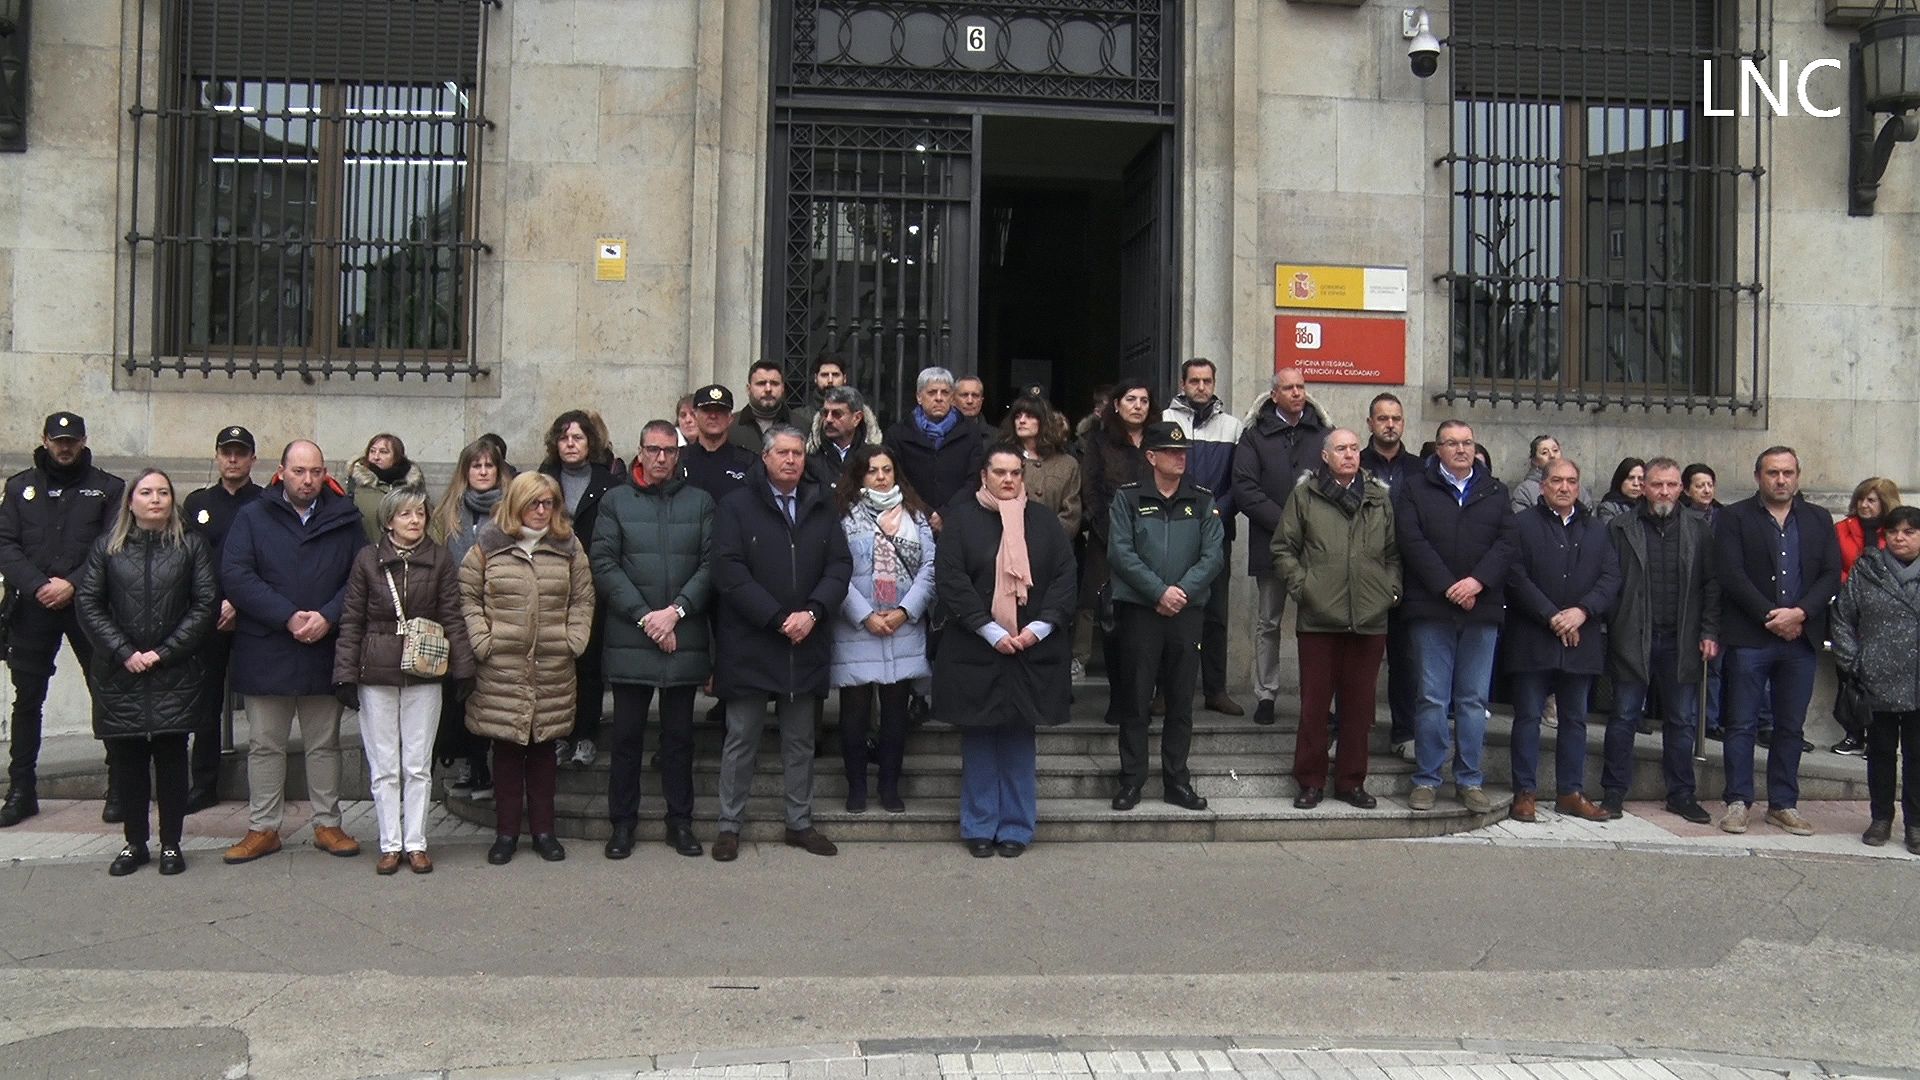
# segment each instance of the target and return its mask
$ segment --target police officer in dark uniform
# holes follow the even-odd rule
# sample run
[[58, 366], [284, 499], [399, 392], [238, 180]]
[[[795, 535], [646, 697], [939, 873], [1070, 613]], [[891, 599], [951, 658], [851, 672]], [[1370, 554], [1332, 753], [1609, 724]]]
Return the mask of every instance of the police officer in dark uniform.
[[1148, 423], [1141, 444], [1152, 472], [1151, 481], [1121, 485], [1112, 499], [1108, 545], [1116, 640], [1121, 643], [1125, 663], [1109, 674], [1118, 722], [1121, 769], [1119, 789], [1111, 804], [1116, 811], [1136, 807], [1147, 778], [1149, 707], [1157, 683], [1166, 700], [1161, 761], [1164, 802], [1192, 810], [1203, 810], [1208, 803], [1193, 788], [1186, 763], [1192, 730], [1192, 701], [1199, 670], [1200, 642], [1207, 599], [1225, 566], [1224, 528], [1212, 494], [1185, 477], [1189, 439], [1176, 422]]
[[728, 440], [734, 421], [733, 396], [725, 386], [714, 384], [698, 388], [692, 396], [697, 434], [681, 451], [681, 465], [690, 484], [704, 491], [718, 503], [727, 495], [744, 488], [747, 471], [760, 460], [755, 453]]
[[[34, 466], [9, 478], [0, 501], [0, 575], [6, 579], [10, 629], [8, 663], [15, 693], [8, 794], [0, 806], [0, 827], [9, 827], [38, 813], [36, 771], [45, 702], [61, 639], [65, 637], [85, 672], [93, 650], [79, 625], [73, 601], [90, 547], [120, 512], [125, 482], [93, 466], [83, 417], [63, 410], [45, 418], [42, 447], [34, 452]], [[117, 797], [109, 786], [102, 819], [111, 823], [123, 820]]]
[[[187, 529], [206, 539], [212, 551], [217, 575], [226, 536], [238, 512], [264, 491], [251, 477], [256, 461], [256, 440], [245, 427], [229, 426], [217, 432], [214, 460], [220, 482], [194, 491], [185, 498], [183, 514]], [[200, 651], [208, 679], [198, 724], [193, 734], [190, 762], [191, 786], [186, 812], [192, 814], [217, 805], [221, 749], [221, 726], [227, 694], [227, 674], [236, 612], [223, 593], [215, 630]]]

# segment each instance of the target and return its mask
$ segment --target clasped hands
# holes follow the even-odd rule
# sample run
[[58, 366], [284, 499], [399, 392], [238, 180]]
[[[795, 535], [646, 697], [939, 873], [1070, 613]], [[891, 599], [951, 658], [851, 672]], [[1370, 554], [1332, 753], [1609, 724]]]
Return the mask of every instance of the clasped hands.
[[677, 626], [680, 616], [672, 606], [648, 612], [638, 623], [644, 632], [665, 654], [671, 654], [677, 651]]
[[907, 612], [901, 608], [894, 608], [883, 611], [877, 611], [869, 615], [864, 621], [863, 625], [872, 635], [884, 637], [892, 635], [908, 622]]
[[1014, 655], [1038, 644], [1040, 639], [1029, 626], [1022, 628], [1019, 632], [1004, 636], [995, 643], [994, 648], [999, 652], [1006, 655]]
[[309, 644], [319, 641], [331, 631], [331, 625], [323, 615], [314, 611], [298, 611], [287, 621], [286, 626], [296, 641]]

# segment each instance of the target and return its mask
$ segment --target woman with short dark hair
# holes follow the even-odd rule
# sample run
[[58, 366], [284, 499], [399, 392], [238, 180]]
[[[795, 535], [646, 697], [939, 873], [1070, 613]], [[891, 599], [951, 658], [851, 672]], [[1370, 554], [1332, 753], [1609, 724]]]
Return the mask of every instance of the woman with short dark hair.
[[78, 621], [94, 648], [90, 665], [94, 736], [106, 742], [111, 782], [125, 809], [123, 828], [126, 845], [108, 868], [113, 877], [130, 874], [149, 861], [149, 794], [158, 805], [161, 875], [175, 875], [187, 868], [181, 847], [190, 779], [187, 736], [196, 729], [202, 694], [221, 692], [209, 684], [198, 652], [216, 623], [219, 598], [211, 549], [199, 535], [185, 532], [168, 475], [150, 467], [126, 485], [124, 501], [112, 529], [93, 544], [74, 596]]
[[835, 497], [852, 560], [851, 582], [833, 624], [833, 652], [829, 685], [839, 690], [842, 751], [848, 788], [844, 806], [854, 814], [867, 808], [868, 739], [876, 694], [880, 704], [876, 743], [879, 802], [890, 814], [906, 811], [900, 793], [912, 682], [932, 675], [927, 656], [927, 621], [934, 599], [935, 536], [930, 513], [898, 471], [892, 453], [883, 445], [859, 445], [849, 454]]

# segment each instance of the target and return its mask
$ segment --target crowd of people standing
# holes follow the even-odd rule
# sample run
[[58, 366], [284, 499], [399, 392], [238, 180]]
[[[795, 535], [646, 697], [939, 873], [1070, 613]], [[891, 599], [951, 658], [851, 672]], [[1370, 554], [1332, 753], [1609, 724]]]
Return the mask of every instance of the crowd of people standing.
[[[1208, 807], [1188, 768], [1195, 704], [1232, 718], [1246, 712], [1227, 692], [1228, 587], [1237, 516], [1245, 514], [1253, 597], [1253, 724], [1275, 724], [1285, 609], [1293, 605], [1300, 678], [1294, 806], [1309, 811], [1329, 795], [1364, 809], [1377, 676], [1386, 665], [1392, 746], [1415, 762], [1410, 808], [1431, 811], [1446, 781], [1468, 811], [1490, 812], [1482, 764], [1489, 699], [1500, 673], [1515, 711], [1509, 750], [1514, 820], [1536, 821], [1542, 728], [1559, 725], [1551, 789], [1558, 812], [1598, 821], [1619, 817], [1634, 775], [1634, 736], [1658, 717], [1667, 810], [1705, 824], [1693, 773], [1697, 725], [1724, 742], [1723, 830], [1748, 829], [1757, 745], [1768, 746], [1765, 821], [1794, 834], [1812, 830], [1797, 808], [1799, 763], [1818, 650], [1829, 640], [1842, 675], [1835, 713], [1848, 733], [1835, 752], [1866, 755], [1872, 799], [1869, 845], [1888, 841], [1901, 755], [1907, 847], [1920, 853], [1913, 757], [1920, 749], [1920, 516], [1880, 477], [1862, 483], [1840, 523], [1800, 496], [1798, 455], [1777, 445], [1757, 456], [1753, 497], [1722, 506], [1713, 470], [1660, 456], [1622, 459], [1597, 499], [1551, 435], [1532, 440], [1526, 476], [1507, 487], [1466, 421], [1443, 421], [1427, 448], [1408, 450], [1400, 400], [1378, 394], [1362, 427], [1338, 427], [1293, 367], [1242, 417], [1220, 400], [1213, 363], [1191, 359], [1170, 402], [1138, 379], [1108, 387], [1078, 438], [1036, 387], [989, 427], [982, 383], [933, 367], [918, 373], [913, 408], [888, 428], [830, 358], [796, 404], [777, 364], [755, 364], [742, 409], [726, 385], [702, 386], [643, 429], [631, 463], [616, 456], [606, 423], [590, 410], [565, 411], [547, 428], [539, 466], [518, 472], [493, 434], [465, 446], [437, 497], [396, 434], [373, 435], [339, 483], [315, 442], [291, 440], [262, 487], [253, 433], [236, 425], [215, 433], [215, 482], [181, 498], [157, 468], [123, 482], [93, 465], [81, 416], [48, 416], [33, 467], [9, 479], [0, 508], [0, 558], [15, 701], [5, 828], [37, 814], [36, 763], [47, 684], [63, 639], [84, 667], [110, 775], [103, 816], [126, 827], [115, 876], [149, 863], [149, 802], [158, 807], [160, 873], [180, 873], [183, 819], [218, 800], [220, 719], [231, 692], [247, 714], [248, 833], [224, 855], [237, 865], [280, 851], [289, 743], [299, 725], [315, 847], [341, 857], [361, 851], [340, 823], [341, 716], [357, 711], [378, 825], [378, 874], [431, 872], [425, 828], [436, 757], [456, 792], [495, 804], [494, 865], [512, 861], [524, 832], [541, 859], [566, 858], [555, 828], [558, 768], [608, 758], [608, 858], [632, 855], [654, 706], [666, 845], [698, 857], [692, 777], [696, 694], [711, 692], [724, 730], [713, 859], [737, 859], [763, 728], [778, 727], [785, 843], [820, 856], [837, 849], [813, 822], [814, 763], [823, 699], [837, 693], [848, 812], [881, 811], [903, 813], [907, 731], [927, 716], [961, 729], [960, 838], [971, 855], [1017, 857], [1032, 843], [1037, 818], [1036, 729], [1067, 721], [1076, 676], [1104, 668], [1118, 753], [1112, 809], [1133, 810], [1149, 782], [1149, 727], [1159, 716], [1161, 800], [1193, 812]], [[1586, 722], [1594, 701], [1610, 694], [1598, 802], [1586, 793]]]

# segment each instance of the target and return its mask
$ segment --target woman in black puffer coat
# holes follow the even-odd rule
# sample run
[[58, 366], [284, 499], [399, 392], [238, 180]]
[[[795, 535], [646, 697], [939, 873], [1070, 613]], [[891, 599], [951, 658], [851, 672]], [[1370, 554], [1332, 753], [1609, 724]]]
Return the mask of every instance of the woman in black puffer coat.
[[199, 653], [216, 620], [219, 599], [211, 550], [199, 536], [185, 532], [168, 475], [148, 468], [126, 486], [125, 502], [113, 527], [93, 545], [76, 593], [77, 618], [94, 647], [91, 668], [94, 734], [106, 742], [112, 783], [124, 802], [126, 845], [110, 866], [110, 874], [123, 877], [148, 862], [149, 796], [158, 797], [162, 874], [177, 874], [186, 868], [180, 848], [189, 786], [188, 735], [196, 726], [201, 696], [210, 692]]

